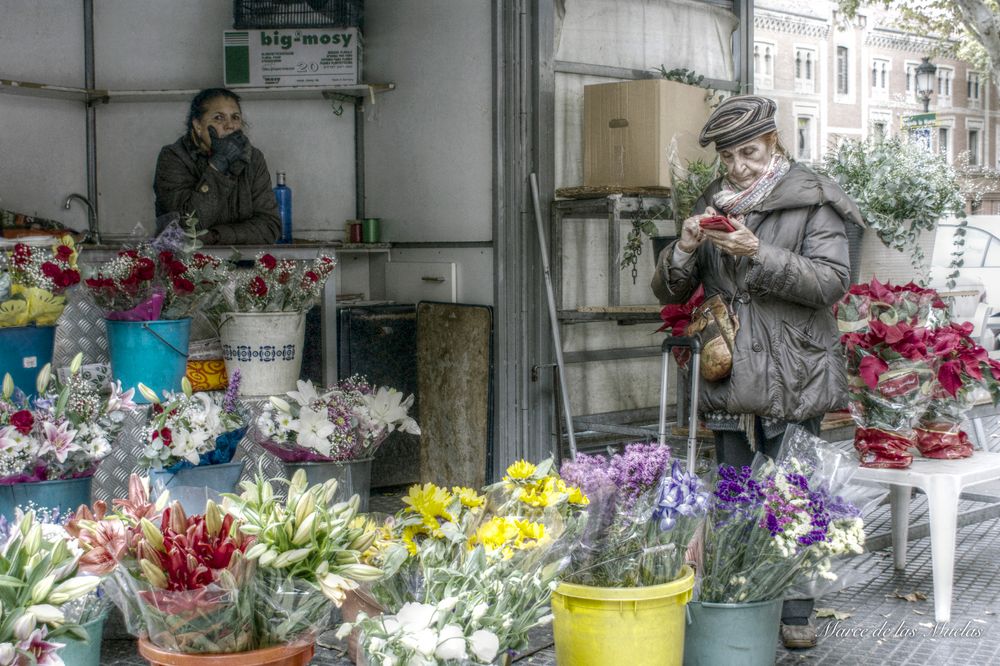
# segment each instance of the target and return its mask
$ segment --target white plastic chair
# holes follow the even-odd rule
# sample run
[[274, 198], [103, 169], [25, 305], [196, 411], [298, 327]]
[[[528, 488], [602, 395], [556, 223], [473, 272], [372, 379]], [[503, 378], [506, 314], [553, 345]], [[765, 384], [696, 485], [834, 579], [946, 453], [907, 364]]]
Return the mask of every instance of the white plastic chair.
[[854, 478], [860, 482], [890, 485], [890, 495], [894, 565], [899, 570], [905, 570], [911, 488], [916, 487], [924, 491], [928, 501], [932, 559], [935, 618], [937, 622], [950, 622], [954, 568], [959, 495], [966, 487], [1000, 479], [1000, 453], [977, 452], [969, 458], [954, 460], [939, 460], [915, 457], [910, 470], [860, 468]]

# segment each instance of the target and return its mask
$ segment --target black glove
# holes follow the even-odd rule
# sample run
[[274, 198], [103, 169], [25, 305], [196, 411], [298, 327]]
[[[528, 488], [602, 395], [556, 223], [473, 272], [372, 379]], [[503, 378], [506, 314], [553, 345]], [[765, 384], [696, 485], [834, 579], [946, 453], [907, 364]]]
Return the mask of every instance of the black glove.
[[[241, 131], [236, 131], [222, 138], [218, 137], [214, 127], [209, 126], [208, 130], [210, 135], [212, 153], [208, 163], [221, 173], [229, 173], [236, 163], [241, 161], [248, 162], [249, 150], [250, 146], [249, 141]], [[242, 164], [238, 171], [242, 171]]]

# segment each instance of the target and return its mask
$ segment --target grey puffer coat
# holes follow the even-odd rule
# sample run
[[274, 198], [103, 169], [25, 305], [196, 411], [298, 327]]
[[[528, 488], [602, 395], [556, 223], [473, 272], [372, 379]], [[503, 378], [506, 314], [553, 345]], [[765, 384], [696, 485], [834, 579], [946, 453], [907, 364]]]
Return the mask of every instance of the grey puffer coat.
[[[673, 264], [675, 242], [661, 252], [651, 286], [661, 303], [685, 303], [699, 283], [704, 284], [706, 298], [720, 292], [732, 305], [741, 325], [735, 340], [733, 368], [730, 377], [713, 383], [702, 381], [700, 397], [702, 411], [760, 415], [796, 423], [842, 407], [846, 402], [846, 377], [838, 330], [830, 307], [844, 295], [849, 285], [849, 256], [845, 224], [864, 224], [858, 209], [836, 183], [795, 162], [767, 199], [746, 215], [744, 223], [761, 241], [756, 258], [725, 256], [706, 240], [683, 266]], [[710, 185], [694, 208], [702, 213], [722, 184], [719, 179]]]
[[281, 223], [267, 165], [263, 155], [258, 149], [251, 147], [249, 163], [230, 169], [239, 173], [221, 173], [210, 167], [207, 155], [199, 151], [189, 136], [184, 135], [175, 142], [162, 148], [158, 157], [154, 179], [155, 205], [157, 216], [174, 211], [182, 214], [193, 213], [197, 216], [199, 228], [216, 231], [215, 244], [270, 244], [276, 242], [281, 233]]

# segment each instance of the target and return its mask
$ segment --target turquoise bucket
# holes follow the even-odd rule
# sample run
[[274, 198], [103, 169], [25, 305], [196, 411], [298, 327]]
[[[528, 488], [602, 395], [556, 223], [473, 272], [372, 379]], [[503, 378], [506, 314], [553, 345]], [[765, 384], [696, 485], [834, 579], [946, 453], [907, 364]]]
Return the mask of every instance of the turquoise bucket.
[[210, 498], [219, 503], [221, 493], [234, 493], [243, 471], [243, 461], [184, 468], [174, 473], [164, 470], [149, 470], [151, 496], [155, 498], [165, 490], [170, 492], [170, 499], [180, 501], [185, 512], [189, 515], [204, 513], [206, 501]]
[[768, 601], [747, 603], [728, 603], [690, 602], [687, 607], [688, 621], [684, 639], [684, 666], [718, 666], [722, 664], [738, 664], [742, 666], [770, 666], [775, 663], [779, 628], [783, 598]]
[[80, 504], [90, 504], [91, 496], [92, 476], [73, 479], [17, 483], [9, 485], [0, 485], [0, 514], [13, 521], [16, 507], [25, 507], [32, 502], [37, 508], [58, 509], [61, 516], [76, 510]]
[[4, 350], [0, 364], [0, 380], [6, 372], [10, 374], [15, 385], [30, 396], [36, 393], [36, 379], [40, 369], [52, 361], [56, 326], [36, 326], [7, 327], [0, 328], [0, 349]]
[[104, 625], [107, 615], [103, 615], [81, 626], [90, 638], [87, 642], [74, 639], [65, 636], [57, 638], [55, 642], [65, 643], [63, 647], [57, 653], [67, 666], [101, 666], [101, 649]]
[[106, 320], [111, 365], [113, 378], [121, 381], [123, 389], [135, 388], [134, 402], [144, 404], [148, 402], [138, 391], [137, 384], [142, 383], [160, 395], [166, 390], [175, 392], [181, 390], [181, 380], [185, 376], [190, 332], [190, 317], [185, 319], [136, 322], [112, 320]]

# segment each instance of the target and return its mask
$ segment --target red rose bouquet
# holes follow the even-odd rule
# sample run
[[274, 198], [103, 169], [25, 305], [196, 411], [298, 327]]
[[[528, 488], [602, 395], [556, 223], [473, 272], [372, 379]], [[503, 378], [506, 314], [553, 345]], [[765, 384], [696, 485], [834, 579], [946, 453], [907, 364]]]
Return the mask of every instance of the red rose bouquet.
[[104, 310], [108, 319], [130, 321], [152, 321], [160, 319], [177, 319], [188, 317], [197, 310], [210, 307], [220, 294], [219, 287], [229, 278], [229, 265], [218, 258], [198, 252], [176, 252], [169, 250], [158, 250], [145, 243], [138, 248], [119, 251], [116, 257], [100, 267], [95, 275], [85, 281], [98, 306]]
[[337, 263], [331, 256], [322, 255], [311, 261], [299, 261], [288, 259], [278, 259], [267, 253], [259, 253], [252, 268], [237, 278], [233, 292], [226, 295], [228, 310], [235, 312], [279, 312], [306, 311], [318, 302], [327, 279]]
[[80, 274], [77, 268], [77, 252], [72, 238], [68, 235], [60, 238], [50, 248], [38, 247], [18, 242], [10, 252], [0, 253], [0, 311], [0, 327], [26, 326], [32, 324], [44, 326], [54, 325], [65, 307], [64, 292], [80, 281]]

